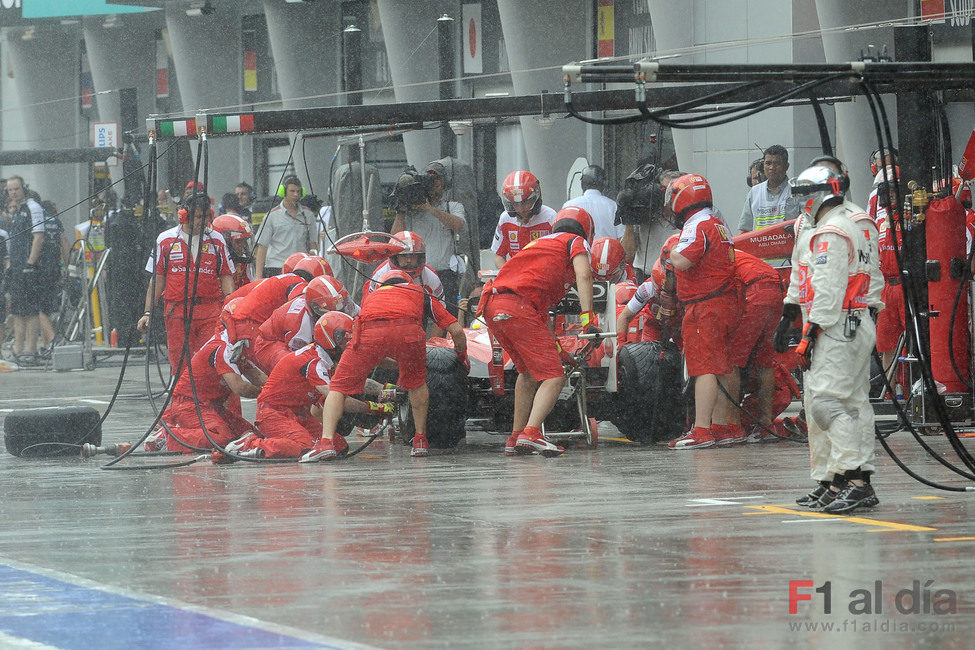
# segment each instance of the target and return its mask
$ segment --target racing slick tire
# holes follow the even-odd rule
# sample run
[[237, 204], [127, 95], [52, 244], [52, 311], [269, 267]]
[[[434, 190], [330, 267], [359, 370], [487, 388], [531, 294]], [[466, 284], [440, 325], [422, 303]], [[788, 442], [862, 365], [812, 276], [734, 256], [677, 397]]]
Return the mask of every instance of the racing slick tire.
[[[467, 374], [452, 348], [427, 347], [427, 384], [430, 396], [427, 420], [427, 439], [431, 448], [453, 448], [464, 438], [468, 407], [468, 389]], [[406, 444], [410, 444], [415, 430], [410, 404], [407, 402], [402, 422], [401, 439]]]
[[682, 433], [685, 420], [685, 407], [682, 392], [683, 381], [681, 355], [673, 344], [656, 342], [628, 343], [618, 350], [617, 375], [618, 387], [612, 421], [624, 436], [632, 441], [645, 443], [669, 440]]
[[87, 442], [97, 446], [102, 442], [101, 417], [96, 409], [89, 407], [50, 407], [45, 408], [25, 409], [12, 412], [3, 421], [5, 448], [11, 455], [25, 458], [80, 455], [80, 446]]

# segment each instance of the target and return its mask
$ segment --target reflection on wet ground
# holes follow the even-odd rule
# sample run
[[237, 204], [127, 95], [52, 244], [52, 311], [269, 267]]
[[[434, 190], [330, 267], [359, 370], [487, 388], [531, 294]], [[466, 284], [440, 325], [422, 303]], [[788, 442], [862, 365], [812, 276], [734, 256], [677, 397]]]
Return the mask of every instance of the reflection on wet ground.
[[[173, 470], [114, 472], [99, 470], [106, 458], [25, 460], [0, 453], [0, 647], [28, 640], [54, 647], [352, 647], [355, 643], [390, 648], [467, 647], [781, 647], [790, 643], [813, 646], [968, 647], [975, 594], [973, 509], [969, 495], [933, 491], [915, 482], [882, 457], [875, 482], [881, 505], [848, 518], [820, 516], [791, 504], [809, 488], [807, 451], [802, 445], [780, 443], [680, 452], [625, 443], [604, 430], [598, 451], [576, 449], [557, 459], [502, 456], [503, 437], [476, 432], [456, 450], [412, 460], [406, 447], [379, 442], [354, 459], [329, 465], [198, 464]], [[75, 373], [20, 372], [0, 376], [1, 419], [12, 409], [87, 403], [104, 410], [119, 369]], [[104, 443], [135, 440], [153, 419], [139, 378], [131, 379], [106, 424]], [[961, 485], [922, 453], [906, 433], [890, 439], [915, 471]], [[951, 452], [942, 437], [927, 439], [938, 451]]]

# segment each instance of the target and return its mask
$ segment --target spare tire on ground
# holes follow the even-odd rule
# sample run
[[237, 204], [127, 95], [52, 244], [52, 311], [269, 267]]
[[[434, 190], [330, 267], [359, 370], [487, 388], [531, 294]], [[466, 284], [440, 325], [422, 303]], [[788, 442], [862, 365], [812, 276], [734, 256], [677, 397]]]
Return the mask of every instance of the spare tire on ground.
[[683, 396], [683, 379], [681, 355], [673, 343], [649, 342], [628, 343], [618, 350], [617, 369], [618, 390], [616, 396], [612, 421], [624, 436], [631, 440], [644, 443], [670, 440], [682, 434], [685, 421], [685, 408]]
[[[452, 348], [427, 347], [427, 384], [430, 395], [427, 423], [427, 438], [431, 448], [453, 448], [464, 438], [468, 407], [468, 387], [466, 371]], [[411, 409], [408, 402], [402, 424], [403, 443], [410, 444], [415, 430]]]
[[81, 445], [88, 443], [98, 446], [102, 440], [100, 417], [98, 411], [90, 407], [51, 407], [47, 408], [26, 409], [12, 412], [4, 419], [4, 440], [7, 451], [13, 455], [26, 458], [79, 455]]

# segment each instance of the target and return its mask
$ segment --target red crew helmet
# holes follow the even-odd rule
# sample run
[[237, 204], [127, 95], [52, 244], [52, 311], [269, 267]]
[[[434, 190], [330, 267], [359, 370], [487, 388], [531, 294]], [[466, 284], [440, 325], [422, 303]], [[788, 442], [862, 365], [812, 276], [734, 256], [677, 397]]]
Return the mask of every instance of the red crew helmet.
[[327, 351], [344, 348], [352, 330], [353, 319], [346, 314], [338, 311], [328, 311], [319, 318], [315, 325], [313, 334], [316, 344]]
[[553, 227], [553, 232], [569, 232], [583, 237], [591, 244], [594, 232], [594, 225], [591, 215], [585, 210], [576, 206], [569, 206], [561, 209], [556, 215]]
[[330, 276], [319, 276], [312, 279], [308, 284], [304, 292], [307, 305], [312, 314], [317, 318], [327, 311], [343, 311], [348, 301], [348, 292], [338, 280]]
[[712, 206], [712, 193], [708, 181], [702, 176], [695, 174], [686, 174], [675, 179], [668, 185], [665, 195], [664, 204], [668, 206], [678, 218], [686, 217], [687, 211]]
[[[393, 268], [413, 272], [423, 267], [425, 263], [425, 245], [422, 238], [416, 233], [411, 231], [402, 231], [394, 235], [405, 244], [404, 250], [390, 257], [390, 264]], [[404, 264], [402, 260], [398, 258], [403, 255], [419, 255], [415, 263], [409, 264]]]
[[518, 216], [516, 208], [519, 204], [528, 203], [530, 207], [530, 217], [538, 214], [542, 206], [541, 198], [540, 183], [535, 175], [528, 171], [518, 170], [508, 174], [503, 183], [500, 195], [505, 210], [513, 217]]
[[249, 238], [253, 236], [253, 232], [251, 227], [246, 220], [236, 215], [230, 214], [223, 214], [214, 219], [211, 227], [222, 234], [226, 240], [236, 240]]
[[307, 253], [301, 252], [296, 252], [289, 256], [282, 265], [282, 273], [292, 273], [297, 263], [310, 256]]
[[406, 271], [399, 269], [392, 269], [383, 274], [379, 281], [380, 286], [386, 285], [408, 283], [413, 283], [413, 278]]
[[660, 259], [658, 258], [654, 263], [651, 270], [651, 277], [658, 291], [661, 290], [665, 287], [666, 279], [666, 274], [662, 266]]
[[617, 239], [609, 237], [601, 237], [592, 242], [590, 257], [590, 262], [595, 280], [614, 282], [619, 280], [625, 276], [625, 252], [621, 244]]
[[308, 256], [296, 264], [294, 268], [293, 272], [303, 271], [309, 275], [308, 281], [312, 278], [324, 275], [333, 275], [331, 267], [323, 258], [315, 256]]
[[626, 305], [632, 298], [635, 294], [638, 288], [632, 281], [624, 280], [616, 284], [615, 295], [615, 300], [617, 305]]
[[676, 246], [679, 241], [679, 234], [674, 234], [667, 239], [662, 246], [659, 257], [659, 261], [664, 262], [669, 261], [672, 249]]

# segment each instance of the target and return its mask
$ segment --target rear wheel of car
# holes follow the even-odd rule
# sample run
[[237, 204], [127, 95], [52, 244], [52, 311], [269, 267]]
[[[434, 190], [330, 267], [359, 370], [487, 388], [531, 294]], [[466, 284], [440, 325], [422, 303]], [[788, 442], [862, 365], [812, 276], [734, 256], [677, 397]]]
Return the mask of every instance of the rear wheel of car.
[[672, 343], [651, 342], [627, 343], [618, 351], [617, 372], [618, 390], [616, 396], [613, 422], [624, 436], [631, 440], [644, 443], [671, 439], [681, 434], [684, 425], [685, 407], [682, 394], [683, 382], [681, 356]]
[[[453, 448], [464, 438], [468, 407], [467, 377], [463, 365], [459, 362], [452, 348], [427, 347], [427, 384], [430, 395], [427, 423], [427, 438], [431, 448]], [[411, 406], [407, 403], [401, 425], [403, 443], [410, 444], [415, 431]]]

